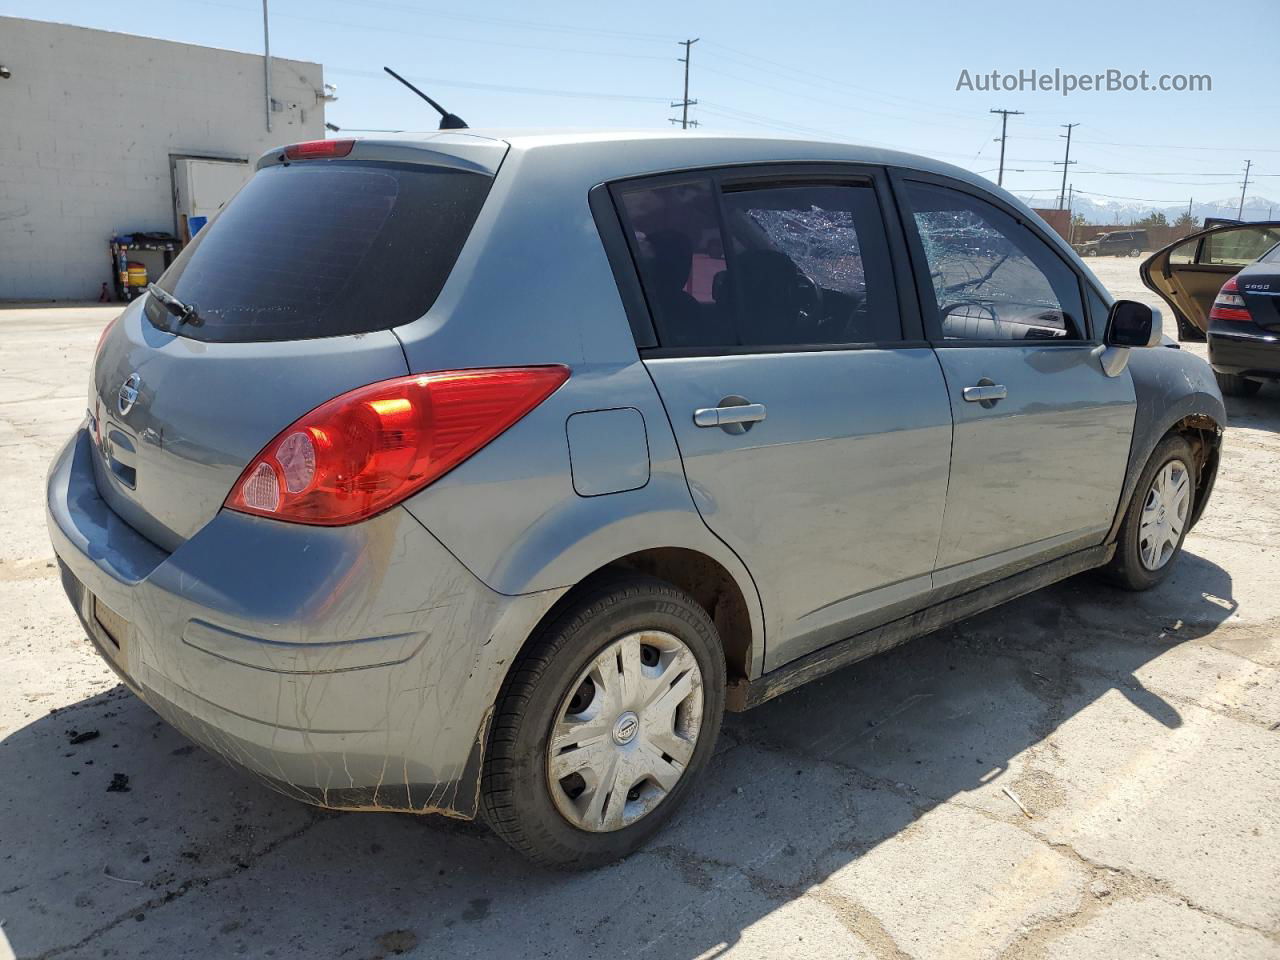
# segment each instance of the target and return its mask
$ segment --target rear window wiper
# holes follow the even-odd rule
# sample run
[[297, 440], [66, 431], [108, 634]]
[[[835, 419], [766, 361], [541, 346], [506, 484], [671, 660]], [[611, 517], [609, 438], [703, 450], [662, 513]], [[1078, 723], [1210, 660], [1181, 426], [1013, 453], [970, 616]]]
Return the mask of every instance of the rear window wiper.
[[167, 292], [154, 283], [148, 283], [148, 290], [165, 308], [169, 313], [178, 318], [179, 324], [188, 323], [194, 326], [200, 326], [203, 322], [199, 315], [195, 304], [187, 304], [172, 294]]

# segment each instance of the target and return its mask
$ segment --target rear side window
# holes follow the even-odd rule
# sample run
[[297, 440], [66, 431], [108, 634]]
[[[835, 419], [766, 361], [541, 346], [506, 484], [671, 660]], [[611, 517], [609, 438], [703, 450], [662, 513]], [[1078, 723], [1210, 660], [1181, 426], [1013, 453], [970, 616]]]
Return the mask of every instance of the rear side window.
[[1280, 239], [1280, 229], [1269, 227], [1258, 227], [1247, 226], [1205, 235], [1199, 263], [1217, 265], [1244, 266], [1256, 260]]
[[900, 340], [901, 328], [884, 230], [873, 188], [859, 184], [775, 183], [731, 187], [722, 194], [711, 177], [695, 177], [685, 182], [620, 186], [615, 193], [660, 345], [679, 348], [786, 348]]
[[160, 279], [158, 285], [198, 311], [200, 323], [181, 323], [152, 297], [146, 304], [147, 317], [157, 327], [195, 339], [213, 342], [273, 341], [337, 336], [390, 328], [417, 319], [431, 306], [444, 284], [480, 210], [493, 179], [482, 174], [416, 165], [384, 164], [366, 161], [282, 164], [261, 169], [195, 239]]

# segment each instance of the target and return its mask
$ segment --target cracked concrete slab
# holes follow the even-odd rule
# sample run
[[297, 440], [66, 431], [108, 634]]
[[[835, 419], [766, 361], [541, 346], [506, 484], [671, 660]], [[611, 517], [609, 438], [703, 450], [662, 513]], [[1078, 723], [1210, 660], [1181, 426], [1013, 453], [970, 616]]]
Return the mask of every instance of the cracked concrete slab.
[[[585, 877], [530, 868], [479, 825], [383, 814], [325, 815], [274, 794], [193, 747], [120, 688], [86, 643], [60, 589], [43, 525], [43, 477], [48, 460], [82, 414], [86, 364], [112, 308], [33, 309], [0, 308], [0, 457], [9, 480], [0, 490], [0, 850], [0, 958], [419, 957], [692, 957], [1056, 958], [1235, 957], [1280, 959], [1280, 691], [1280, 470], [1280, 387], [1228, 405], [1232, 421], [1216, 496], [1169, 582], [1148, 594], [1117, 593], [1086, 577], [1055, 586], [735, 717], [693, 802], [648, 851]], [[1095, 269], [1132, 285], [1135, 262], [1100, 259]], [[129, 792], [106, 792], [115, 772], [129, 776]], [[70, 730], [100, 736], [72, 746]]]
[[1080, 864], [1017, 828], [955, 805], [942, 805], [922, 816], [917, 822], [850, 863], [830, 864], [830, 875], [819, 887], [824, 894], [846, 898], [876, 917], [896, 950], [913, 957], [944, 957], [955, 960], [997, 957], [1026, 927], [1049, 918], [1065, 917], [1079, 908], [1089, 874]]
[[1155, 702], [1157, 694], [1113, 690], [1082, 709], [1053, 733], [1042, 756], [1043, 768], [1058, 786], [1061, 801], [1053, 807], [1037, 809], [1029, 828], [1052, 842], [1067, 843], [1091, 862], [1160, 878], [1191, 901], [1225, 917], [1268, 931], [1280, 927], [1280, 831], [1276, 825], [1277, 800], [1280, 796], [1280, 759], [1276, 732], [1185, 704], [1152, 710], [1145, 701]]
[[1237, 928], [1178, 903], [1158, 896], [1131, 900], [1113, 899], [1082, 922], [1066, 929], [1050, 930], [1043, 939], [1026, 945], [1023, 955], [1030, 960], [1075, 960], [1080, 957], [1115, 956], [1133, 960], [1184, 960], [1189, 957], [1228, 958], [1235, 960], [1259, 960], [1276, 957], [1277, 949], [1273, 939], [1256, 932]]

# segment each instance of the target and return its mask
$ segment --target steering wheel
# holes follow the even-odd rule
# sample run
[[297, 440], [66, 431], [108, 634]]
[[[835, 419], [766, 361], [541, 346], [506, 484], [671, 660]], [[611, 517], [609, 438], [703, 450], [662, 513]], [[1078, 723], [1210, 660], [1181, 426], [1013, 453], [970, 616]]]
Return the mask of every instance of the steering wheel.
[[796, 272], [796, 304], [798, 317], [802, 316], [808, 321], [815, 331], [822, 322], [824, 316], [822, 291], [820, 285], [797, 265]]
[[946, 304], [940, 308], [940, 318], [943, 322], [954, 312], [961, 308], [976, 308], [985, 314], [984, 319], [996, 320], [996, 311], [990, 302], [975, 300], [962, 300]]

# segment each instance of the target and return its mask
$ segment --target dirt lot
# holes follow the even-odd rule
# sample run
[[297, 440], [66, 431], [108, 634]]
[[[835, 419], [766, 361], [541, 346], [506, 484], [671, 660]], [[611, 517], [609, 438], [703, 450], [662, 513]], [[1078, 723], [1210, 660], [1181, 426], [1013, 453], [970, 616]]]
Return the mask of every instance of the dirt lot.
[[[689, 808], [655, 846], [626, 862], [589, 875], [554, 875], [530, 868], [477, 826], [391, 815], [324, 813], [271, 793], [192, 746], [117, 685], [86, 643], [61, 591], [44, 527], [42, 479], [48, 462], [82, 414], [88, 361], [109, 308], [0, 309], [0, 543], [0, 784], [0, 957], [124, 957], [560, 957], [1145, 958], [1280, 958], [1280, 475], [1280, 390], [1268, 386], [1255, 400], [1235, 401], [1217, 493], [1170, 581], [1149, 595], [1120, 594], [1081, 577], [851, 669], [731, 720], [710, 774]], [[1143, 295], [1132, 260], [1098, 259], [1089, 264], [1117, 295]]]

